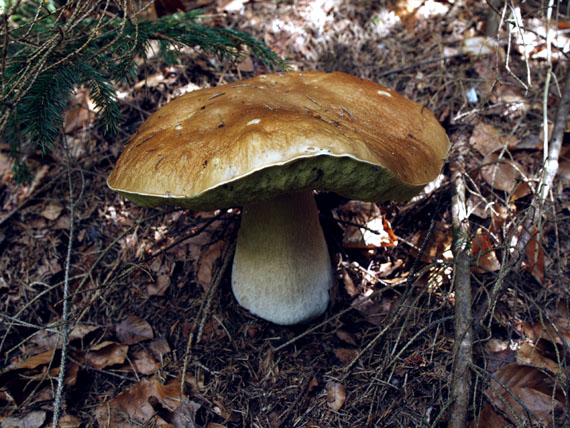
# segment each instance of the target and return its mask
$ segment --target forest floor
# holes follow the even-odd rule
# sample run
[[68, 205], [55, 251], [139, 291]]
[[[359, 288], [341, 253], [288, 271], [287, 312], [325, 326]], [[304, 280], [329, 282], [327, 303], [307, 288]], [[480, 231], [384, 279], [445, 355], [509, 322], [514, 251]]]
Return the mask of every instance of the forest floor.
[[[25, 187], [13, 184], [5, 152], [0, 153], [0, 314], [0, 416], [3, 426], [50, 427], [61, 352], [60, 329], [68, 243], [71, 236], [71, 327], [61, 426], [288, 427], [448, 427], [452, 398], [456, 331], [454, 324], [457, 284], [456, 242], [463, 234], [469, 243], [473, 361], [468, 366], [468, 418], [472, 427], [569, 426], [570, 272], [570, 140], [567, 127], [554, 180], [545, 200], [540, 197], [542, 178], [552, 170], [544, 167], [545, 133], [552, 133], [568, 70], [570, 12], [563, 1], [548, 21], [543, 1], [499, 2], [498, 16], [486, 2], [471, 0], [350, 1], [346, 0], [248, 1], [200, 2], [213, 24], [247, 32], [288, 60], [294, 70], [344, 71], [390, 87], [430, 109], [446, 129], [453, 146], [440, 177], [409, 203], [359, 203], [320, 193], [317, 198], [338, 280], [327, 313], [310, 324], [284, 328], [259, 319], [238, 306], [231, 293], [229, 270], [217, 275], [240, 222], [239, 208], [208, 213], [139, 207], [107, 188], [106, 180], [127, 140], [148, 116], [174, 97], [197, 87], [213, 86], [269, 72], [252, 57], [235, 66], [188, 49], [180, 65], [167, 67], [156, 57], [141, 65], [140, 81], [132, 87], [117, 86], [122, 112], [128, 119], [116, 138], [98, 132], [89, 113], [88, 94], [79, 90], [66, 118], [68, 164], [64, 150], [28, 158], [35, 179]], [[452, 226], [456, 204], [467, 211], [460, 228]], [[457, 202], [458, 180], [465, 184], [465, 203]]]

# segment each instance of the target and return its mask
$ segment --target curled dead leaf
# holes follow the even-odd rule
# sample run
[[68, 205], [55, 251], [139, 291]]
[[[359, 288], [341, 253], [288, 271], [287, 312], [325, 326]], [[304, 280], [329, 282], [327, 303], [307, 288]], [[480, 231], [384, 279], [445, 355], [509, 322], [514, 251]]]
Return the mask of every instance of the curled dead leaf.
[[559, 372], [560, 368], [556, 362], [545, 356], [543, 354], [538, 346], [528, 342], [524, 342], [517, 351], [516, 358], [517, 363], [524, 365], [531, 365], [537, 367], [546, 369], [554, 373]]
[[95, 410], [95, 416], [100, 427], [127, 428], [131, 428], [133, 425], [144, 424], [152, 420], [154, 426], [166, 426], [167, 422], [157, 414], [157, 410], [152, 406], [154, 402], [156, 407], [159, 405], [171, 412], [175, 411], [181, 403], [180, 388], [180, 384], [178, 380], [173, 380], [164, 385], [155, 377], [143, 380], [133, 385], [108, 402], [101, 405]]
[[530, 340], [536, 343], [540, 340], [546, 340], [559, 345], [570, 347], [570, 320], [564, 317], [554, 317], [551, 323], [547, 321], [542, 322], [538, 321], [532, 324], [527, 322], [523, 323], [523, 328], [525, 333]]
[[210, 245], [203, 250], [198, 260], [197, 273], [197, 282], [204, 290], [208, 289], [211, 281], [215, 264], [222, 255], [225, 243], [220, 240], [211, 245]]
[[10, 368], [17, 369], [34, 369], [42, 365], [47, 365], [53, 360], [55, 349], [51, 349], [51, 350], [35, 355], [24, 360], [20, 362], [14, 366], [10, 365]]
[[154, 338], [153, 330], [148, 322], [134, 315], [130, 315], [115, 326], [116, 335], [120, 342], [127, 345], [134, 344]]
[[480, 269], [481, 273], [488, 272], [495, 272], [502, 268], [494, 249], [495, 245], [492, 244], [490, 233], [480, 228], [476, 232], [474, 239], [472, 241], [472, 254], [475, 265], [483, 269]]
[[383, 247], [391, 247], [397, 244], [397, 238], [392, 229], [390, 223], [386, 220], [377, 204], [359, 201], [351, 201], [335, 209], [335, 215], [341, 222], [341, 226], [344, 230], [343, 237], [343, 247], [347, 248], [368, 249]]
[[85, 354], [85, 363], [97, 369], [102, 369], [106, 367], [118, 364], [123, 364], [127, 358], [128, 346], [119, 344], [119, 343], [108, 341], [106, 341], [92, 347], [90, 351]]
[[544, 284], [545, 270], [545, 256], [543, 247], [540, 242], [542, 237], [538, 235], [538, 230], [534, 226], [533, 235], [526, 246], [525, 253], [525, 259], [523, 263], [524, 268], [533, 275], [536, 280], [541, 284]]
[[329, 381], [326, 385], [327, 393], [327, 404], [332, 410], [337, 411], [342, 407], [345, 401], [346, 397], [346, 391], [344, 385], [333, 381]]

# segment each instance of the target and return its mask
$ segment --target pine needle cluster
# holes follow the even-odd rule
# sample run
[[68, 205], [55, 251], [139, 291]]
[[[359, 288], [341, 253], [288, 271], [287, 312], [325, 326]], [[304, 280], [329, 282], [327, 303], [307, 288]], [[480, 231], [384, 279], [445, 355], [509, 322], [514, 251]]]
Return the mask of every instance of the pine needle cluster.
[[14, 177], [19, 182], [26, 180], [27, 171], [21, 158], [31, 148], [40, 147], [45, 154], [58, 142], [68, 101], [76, 88], [83, 85], [90, 90], [90, 96], [96, 105], [99, 121], [106, 132], [115, 133], [120, 123], [121, 117], [114, 89], [115, 83], [133, 82], [138, 72], [136, 58], [146, 58], [151, 42], [159, 45], [159, 55], [169, 63], [175, 63], [180, 55], [179, 46], [195, 48], [224, 60], [238, 61], [246, 55], [254, 55], [268, 67], [286, 68], [286, 63], [265, 45], [242, 32], [230, 29], [206, 26], [200, 12], [193, 11], [171, 15], [155, 19], [141, 19], [140, 14], [146, 7], [134, 9], [132, 0], [86, 0], [50, 1], [42, 0], [18, 1], [0, 0], [0, 137], [14, 160]]

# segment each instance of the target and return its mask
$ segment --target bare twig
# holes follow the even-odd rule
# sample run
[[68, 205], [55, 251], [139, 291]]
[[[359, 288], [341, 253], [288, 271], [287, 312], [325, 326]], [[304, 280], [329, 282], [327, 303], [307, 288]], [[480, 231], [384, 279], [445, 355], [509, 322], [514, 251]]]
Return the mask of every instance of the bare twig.
[[62, 313], [61, 336], [62, 343], [61, 358], [56, 392], [54, 402], [52, 428], [59, 428], [59, 418], [61, 413], [64, 384], [68, 344], [69, 338], [69, 304], [70, 290], [69, 277], [71, 262], [71, 255], [73, 246], [74, 232], [74, 222], [75, 206], [76, 202], [73, 198], [73, 193], [74, 189], [71, 174], [71, 161], [65, 135], [61, 132], [66, 155], [67, 171], [69, 191], [70, 224], [69, 229], [68, 244], [65, 265], [63, 289], [63, 306]]
[[451, 392], [452, 403], [450, 408], [449, 423], [449, 428], [463, 428], [467, 426], [467, 420], [471, 381], [470, 365], [472, 364], [472, 338], [471, 285], [470, 281], [471, 247], [469, 239], [469, 228], [465, 197], [464, 164], [461, 153], [452, 163], [452, 181], [454, 185], [454, 194], [452, 200], [452, 221], [456, 235], [453, 247], [455, 262], [454, 276], [455, 298], [455, 313], [454, 324], [455, 332]]

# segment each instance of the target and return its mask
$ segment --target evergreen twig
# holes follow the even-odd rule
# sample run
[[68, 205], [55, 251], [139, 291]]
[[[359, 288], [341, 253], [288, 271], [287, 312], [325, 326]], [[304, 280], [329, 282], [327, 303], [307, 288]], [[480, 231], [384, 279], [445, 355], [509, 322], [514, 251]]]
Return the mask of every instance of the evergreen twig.
[[87, 0], [70, 0], [58, 8], [55, 1], [30, 0], [25, 2], [8, 2], [1, 16], [0, 35], [0, 138], [9, 145], [16, 180], [23, 181], [26, 177], [26, 170], [22, 162], [24, 155], [39, 146], [45, 154], [58, 142], [58, 130], [62, 128], [66, 106], [74, 90], [81, 85], [87, 87], [97, 108], [97, 116], [105, 132], [115, 133], [120, 123], [121, 116], [114, 89], [115, 84], [134, 80], [138, 72], [136, 58], [146, 59], [152, 41], [158, 42], [161, 57], [171, 64], [180, 58], [180, 47], [186, 46], [197, 49], [226, 61], [235, 62], [250, 54], [255, 56], [267, 67], [287, 68], [287, 64], [264, 44], [241, 32], [231, 29], [205, 26], [199, 11], [180, 13], [151, 20], [143, 20], [133, 11], [126, 0], [118, 2]]

